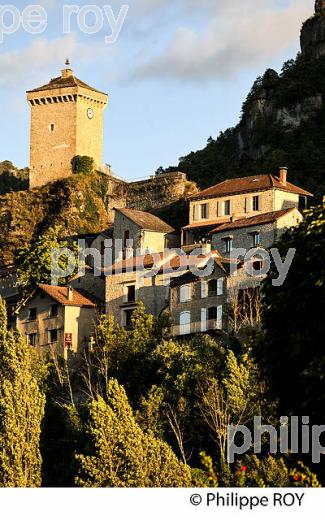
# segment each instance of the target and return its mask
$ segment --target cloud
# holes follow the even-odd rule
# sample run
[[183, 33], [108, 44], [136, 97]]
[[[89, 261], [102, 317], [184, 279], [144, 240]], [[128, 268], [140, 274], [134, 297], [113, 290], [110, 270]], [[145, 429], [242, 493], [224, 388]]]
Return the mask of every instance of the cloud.
[[[275, 0], [246, 0], [242, 2], [235, 0], [218, 1], [202, 0], [200, 7], [211, 14], [206, 22], [204, 30], [195, 30], [186, 25], [178, 27], [169, 44], [161, 53], [140, 64], [133, 72], [133, 78], [169, 78], [199, 81], [211, 79], [226, 79], [235, 75], [243, 69], [252, 68], [271, 60], [284, 52], [297, 43], [301, 24], [312, 12], [313, 0], [292, 0], [284, 7]], [[186, 7], [193, 12], [196, 8], [194, 0], [187, 0]]]
[[97, 60], [103, 52], [107, 55], [107, 47], [95, 44], [83, 44], [78, 41], [75, 34], [70, 34], [66, 36], [51, 40], [44, 38], [40, 38], [35, 40], [27, 47], [23, 51], [22, 49], [4, 52], [0, 54], [0, 88], [4, 88], [13, 87], [18, 85], [20, 89], [27, 84], [30, 86], [31, 82], [48, 80], [48, 76], [53, 77], [53, 69], [59, 73], [58, 66], [63, 66], [66, 57], [68, 57], [73, 61], [74, 57], [79, 62], [89, 62], [96, 56]]

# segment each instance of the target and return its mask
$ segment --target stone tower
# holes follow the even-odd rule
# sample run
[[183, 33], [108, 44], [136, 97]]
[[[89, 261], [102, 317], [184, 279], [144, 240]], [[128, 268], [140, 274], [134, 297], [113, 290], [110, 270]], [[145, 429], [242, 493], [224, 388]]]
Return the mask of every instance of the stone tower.
[[108, 95], [91, 87], [74, 76], [73, 71], [69, 68], [65, 68], [61, 73], [60, 77], [51, 80], [48, 84], [27, 92], [27, 99], [31, 109], [30, 152], [30, 189], [35, 188], [71, 175], [71, 159], [78, 154], [93, 157], [97, 169], [102, 169], [103, 131], [103, 114], [108, 102]]

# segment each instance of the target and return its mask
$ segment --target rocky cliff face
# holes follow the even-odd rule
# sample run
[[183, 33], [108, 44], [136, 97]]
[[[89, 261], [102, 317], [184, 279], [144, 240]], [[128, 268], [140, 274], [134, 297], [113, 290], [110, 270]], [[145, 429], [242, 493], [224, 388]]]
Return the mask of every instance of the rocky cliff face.
[[318, 59], [320, 57], [325, 55], [325, 5], [324, 7], [324, 11], [315, 14], [315, 16], [306, 21], [303, 26], [301, 33], [301, 48], [303, 55], [314, 58]]

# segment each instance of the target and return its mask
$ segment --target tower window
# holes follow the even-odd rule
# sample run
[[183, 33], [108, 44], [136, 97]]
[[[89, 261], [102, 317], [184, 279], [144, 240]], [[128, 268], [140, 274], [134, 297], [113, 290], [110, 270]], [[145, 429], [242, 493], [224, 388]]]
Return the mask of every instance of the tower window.
[[51, 124], [50, 127], [51, 132], [54, 132], [55, 128], [55, 125], [53, 124]]

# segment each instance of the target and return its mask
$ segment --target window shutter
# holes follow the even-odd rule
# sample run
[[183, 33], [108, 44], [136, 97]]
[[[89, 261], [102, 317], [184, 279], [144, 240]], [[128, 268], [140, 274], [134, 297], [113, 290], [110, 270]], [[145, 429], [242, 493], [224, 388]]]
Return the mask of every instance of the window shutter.
[[180, 287], [180, 303], [182, 303], [189, 302], [191, 299], [191, 289], [189, 285], [185, 285]]
[[210, 205], [208, 204], [206, 204], [206, 219], [209, 219]]
[[219, 296], [223, 295], [223, 290], [224, 280], [223, 278], [219, 278], [217, 284], [217, 295]]
[[191, 330], [191, 313], [187, 311], [186, 312], [182, 312], [180, 315], [180, 335], [183, 335], [190, 334]]
[[195, 204], [194, 203], [193, 210], [193, 219], [194, 221], [198, 220], [198, 212], [199, 206]]
[[202, 281], [201, 284], [201, 298], [203, 299], [207, 297], [208, 293], [208, 282], [206, 281]]
[[217, 329], [222, 329], [223, 321], [223, 307], [222, 305], [217, 307]]
[[206, 332], [207, 330], [207, 309], [203, 308], [201, 310], [201, 332]]

